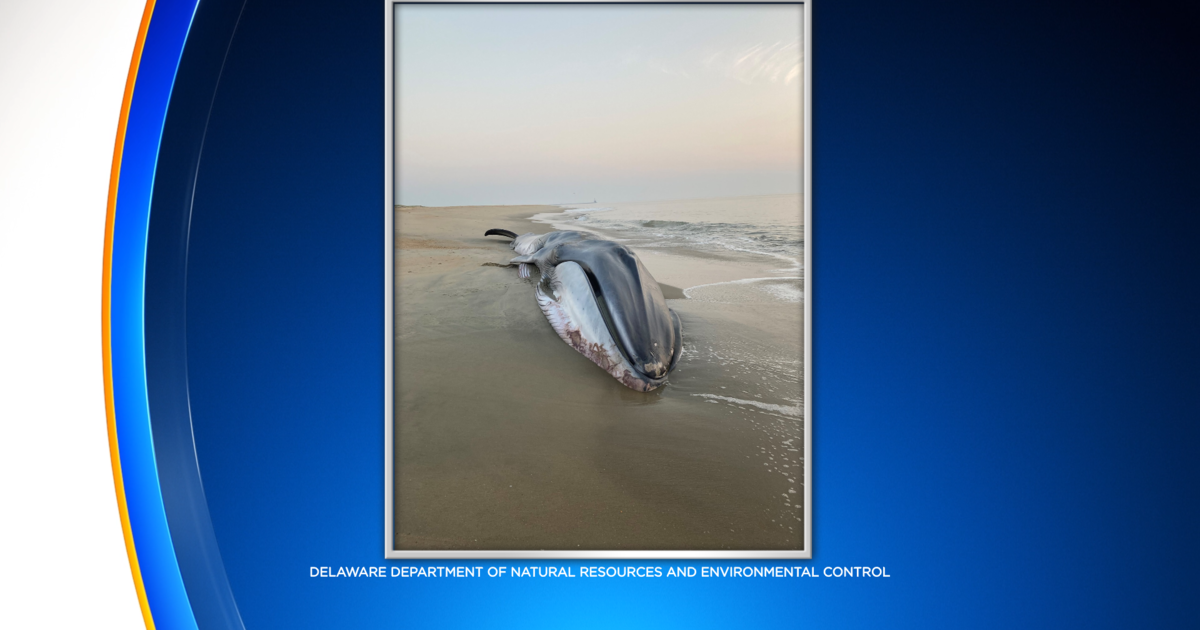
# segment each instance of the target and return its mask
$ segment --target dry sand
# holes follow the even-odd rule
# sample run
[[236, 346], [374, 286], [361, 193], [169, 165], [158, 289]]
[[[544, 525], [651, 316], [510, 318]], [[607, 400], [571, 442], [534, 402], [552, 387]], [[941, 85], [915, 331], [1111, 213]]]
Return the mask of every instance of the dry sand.
[[[532, 285], [503, 264], [513, 256], [506, 239], [482, 236], [489, 227], [544, 233], [552, 227], [527, 221], [532, 214], [558, 210], [548, 206], [404, 207], [396, 211], [395, 542], [397, 549], [800, 549], [803, 542], [803, 428], [799, 357], [803, 356], [801, 309], [797, 304], [740, 304], [684, 298], [677, 287], [663, 289], [682, 321], [686, 349], [668, 385], [648, 394], [629, 390], [560, 340], [537, 307]], [[639, 254], [655, 277], [680, 277], [680, 257]]]

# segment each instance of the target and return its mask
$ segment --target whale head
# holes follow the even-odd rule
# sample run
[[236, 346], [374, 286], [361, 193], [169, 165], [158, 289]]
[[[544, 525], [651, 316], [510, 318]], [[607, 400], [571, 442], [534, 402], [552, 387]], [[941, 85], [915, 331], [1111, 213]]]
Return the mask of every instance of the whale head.
[[598, 309], [613, 340], [623, 356], [636, 373], [634, 377], [644, 382], [647, 389], [653, 389], [664, 383], [669, 372], [675, 367], [682, 349], [681, 329], [678, 316], [667, 306], [660, 287], [637, 256], [626, 247], [615, 242], [597, 239], [578, 241], [560, 246], [556, 253], [558, 260], [578, 263], [587, 275]]

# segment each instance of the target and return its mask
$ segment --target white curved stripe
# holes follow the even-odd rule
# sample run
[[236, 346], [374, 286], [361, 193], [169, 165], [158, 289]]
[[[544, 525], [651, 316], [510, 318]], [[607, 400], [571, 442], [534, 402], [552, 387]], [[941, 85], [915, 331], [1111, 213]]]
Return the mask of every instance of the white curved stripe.
[[690, 299], [691, 297], [690, 291], [697, 289], [719, 285], [734, 284], [746, 284], [765, 281], [778, 280], [802, 280], [803, 278], [799, 276], [778, 276], [774, 277], [769, 277], [749, 278], [729, 281], [710, 283], [692, 286], [683, 290], [684, 295]]
[[693, 393], [692, 396], [721, 400], [735, 404], [746, 406], [751, 406], [765, 410], [796, 417], [801, 415], [801, 406], [786, 406], [747, 400], [730, 397], [711, 394], [699, 394]]

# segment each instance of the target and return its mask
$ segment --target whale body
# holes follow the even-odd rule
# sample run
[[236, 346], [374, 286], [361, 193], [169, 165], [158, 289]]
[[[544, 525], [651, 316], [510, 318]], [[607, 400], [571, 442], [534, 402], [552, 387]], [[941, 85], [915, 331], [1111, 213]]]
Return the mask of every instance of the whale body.
[[560, 338], [626, 386], [642, 392], [654, 390], [667, 382], [667, 376], [675, 367], [682, 350], [681, 326], [678, 316], [667, 306], [659, 286], [636, 255], [624, 245], [578, 231], [557, 231], [539, 235], [530, 233], [519, 236], [509, 230], [491, 229], [484, 236], [499, 235], [513, 239], [511, 247], [518, 255], [509, 262], [518, 266], [518, 274], [525, 279], [531, 276], [531, 267], [536, 267], [540, 273], [535, 292], [539, 306]]

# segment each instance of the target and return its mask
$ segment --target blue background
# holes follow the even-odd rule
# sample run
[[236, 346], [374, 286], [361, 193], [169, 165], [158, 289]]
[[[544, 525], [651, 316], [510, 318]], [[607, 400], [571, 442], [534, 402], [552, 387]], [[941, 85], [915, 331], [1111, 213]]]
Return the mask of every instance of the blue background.
[[1197, 627], [1197, 512], [1198, 256], [1197, 11], [1186, 3], [998, 3], [820, 1], [814, 20], [814, 399], [814, 565], [886, 565], [889, 579], [386, 579], [311, 579], [310, 565], [384, 565], [383, 528], [384, 14], [379, 2], [248, 1], [232, 42], [212, 110], [196, 183], [187, 264], [187, 371], [197, 456], [229, 582], [248, 628], [684, 625], [822, 627]]

